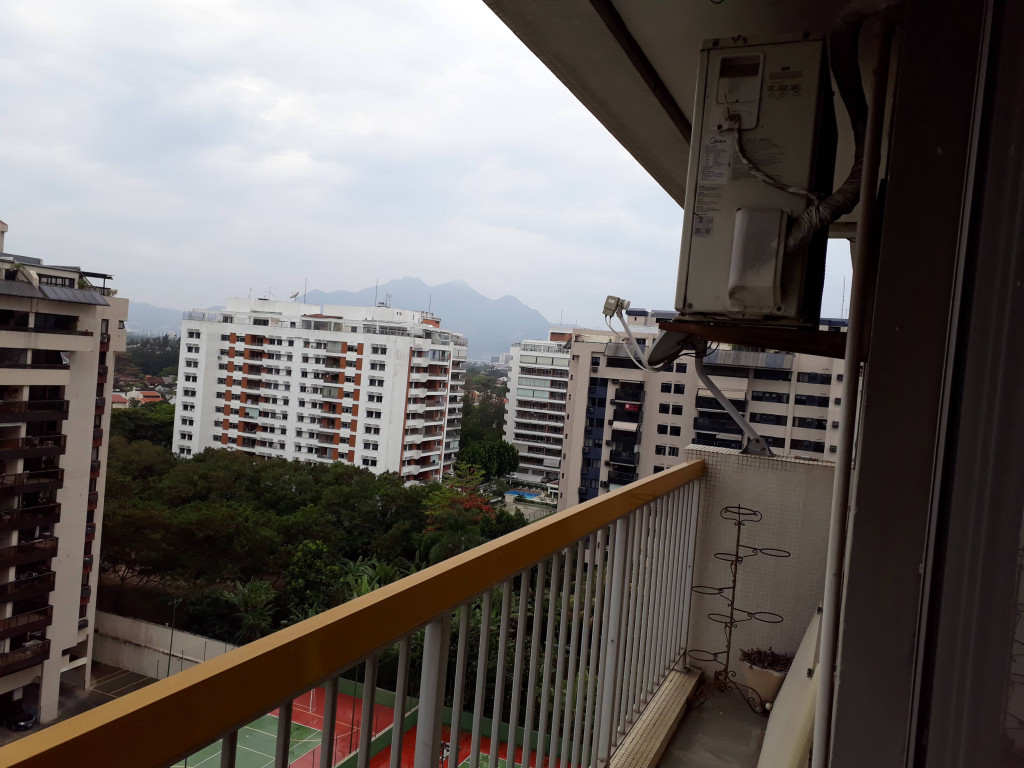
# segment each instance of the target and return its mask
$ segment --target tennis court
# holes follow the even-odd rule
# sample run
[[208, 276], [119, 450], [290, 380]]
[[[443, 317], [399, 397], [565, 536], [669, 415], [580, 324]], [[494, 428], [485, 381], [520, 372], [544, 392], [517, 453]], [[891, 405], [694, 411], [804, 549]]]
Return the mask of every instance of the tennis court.
[[[236, 756], [236, 768], [265, 768], [274, 764], [274, 755], [277, 735], [278, 718], [271, 715], [266, 715], [239, 729]], [[293, 723], [290, 732], [289, 764], [295, 762], [320, 746], [320, 732], [307, 726]], [[173, 768], [214, 768], [220, 765], [221, 742], [217, 742], [175, 764]]]

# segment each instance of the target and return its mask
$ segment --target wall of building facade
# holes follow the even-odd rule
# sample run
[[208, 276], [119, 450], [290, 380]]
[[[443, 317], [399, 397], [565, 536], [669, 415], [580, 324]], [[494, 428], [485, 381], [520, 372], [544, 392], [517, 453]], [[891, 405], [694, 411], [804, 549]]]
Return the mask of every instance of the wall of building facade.
[[106, 277], [70, 268], [49, 267], [32, 258], [0, 256], [0, 559], [0, 694], [22, 695], [25, 684], [36, 683], [40, 719], [45, 723], [57, 716], [60, 679], [74, 672], [87, 683], [92, 649], [99, 548], [101, 539], [114, 354], [125, 349], [127, 300], [115, 297], [110, 289], [93, 286], [88, 278]]
[[183, 321], [173, 451], [187, 457], [208, 448], [242, 450], [263, 456], [322, 462], [344, 462], [376, 472], [399, 472], [409, 480], [430, 481], [452, 468], [459, 442], [466, 352], [465, 338], [440, 328], [439, 320], [425, 313], [382, 307], [342, 307], [231, 299], [223, 312], [187, 312]]
[[[760, 522], [749, 516], [741, 531], [742, 563], [738, 568], [735, 600], [737, 624], [732, 641], [734, 670], [740, 649], [770, 647], [781, 653], [794, 654], [823, 594], [827, 545], [834, 472], [834, 464], [790, 458], [742, 455], [732, 449], [693, 446], [684, 450], [684, 460], [704, 459], [707, 469], [701, 481], [693, 585], [717, 589], [731, 584], [730, 563], [715, 553], [735, 553], [737, 528], [732, 519], [723, 519], [722, 508], [739, 505], [760, 513]], [[729, 615], [728, 605], [723, 595], [692, 593], [687, 650], [720, 651], [725, 649], [724, 625], [709, 618], [707, 614]], [[713, 664], [701, 664], [710, 673], [720, 668]], [[760, 612], [767, 622], [748, 616]], [[752, 548], [768, 550], [755, 554]], [[778, 556], [783, 551], [790, 553], [788, 557]]]

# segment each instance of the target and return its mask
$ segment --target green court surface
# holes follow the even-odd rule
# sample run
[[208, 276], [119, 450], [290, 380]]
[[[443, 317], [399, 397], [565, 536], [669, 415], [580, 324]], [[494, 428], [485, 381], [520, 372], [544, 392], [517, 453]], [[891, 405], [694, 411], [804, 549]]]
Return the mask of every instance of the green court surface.
[[[265, 768], [274, 764], [274, 756], [278, 723], [278, 719], [268, 714], [239, 729], [235, 765], [239, 768]], [[292, 723], [291, 727], [289, 757], [289, 764], [297, 760], [320, 745], [321, 736], [319, 730]], [[217, 742], [189, 756], [186, 760], [176, 762], [172, 768], [217, 768], [220, 763], [221, 742]]]
[[[489, 755], [485, 753], [481, 753], [479, 756], [479, 768], [489, 768]], [[467, 757], [459, 764], [459, 768], [469, 768], [471, 764], [471, 758]], [[497, 758], [497, 768], [507, 768], [506, 760], [503, 758]], [[522, 768], [521, 763], [516, 763], [513, 768]]]

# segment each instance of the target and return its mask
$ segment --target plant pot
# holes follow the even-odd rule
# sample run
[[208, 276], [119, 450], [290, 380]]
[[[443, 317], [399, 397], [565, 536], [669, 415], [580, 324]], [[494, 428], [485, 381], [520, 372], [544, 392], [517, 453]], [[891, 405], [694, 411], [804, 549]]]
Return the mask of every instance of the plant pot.
[[767, 703], [774, 702], [785, 679], [786, 673], [757, 667], [744, 663], [741, 669], [745, 684], [756, 691], [760, 696], [762, 701]]

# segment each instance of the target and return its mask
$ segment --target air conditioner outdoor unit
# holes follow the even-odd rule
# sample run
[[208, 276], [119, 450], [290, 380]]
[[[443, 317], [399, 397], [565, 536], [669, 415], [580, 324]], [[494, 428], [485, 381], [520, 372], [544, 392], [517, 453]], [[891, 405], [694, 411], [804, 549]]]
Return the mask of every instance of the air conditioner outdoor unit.
[[836, 144], [836, 132], [824, 39], [819, 35], [792, 39], [751, 39], [739, 37], [706, 41], [700, 55], [686, 193], [686, 202], [675, 308], [688, 319], [764, 323], [816, 327], [819, 317], [828, 230], [827, 222], [809, 237], [800, 217], [809, 207], [832, 192]]

